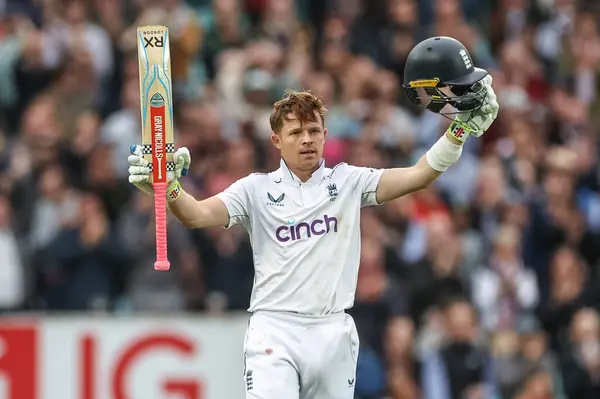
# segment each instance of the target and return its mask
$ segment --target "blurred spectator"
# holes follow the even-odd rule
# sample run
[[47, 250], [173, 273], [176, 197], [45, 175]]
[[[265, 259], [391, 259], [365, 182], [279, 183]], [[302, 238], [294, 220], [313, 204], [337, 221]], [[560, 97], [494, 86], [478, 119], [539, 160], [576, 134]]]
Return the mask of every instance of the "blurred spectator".
[[554, 395], [553, 391], [554, 389], [552, 383], [551, 375], [546, 371], [542, 369], [536, 369], [529, 372], [524, 378], [519, 388], [518, 392], [513, 398], [520, 399], [530, 398], [535, 399], [541, 399], [550, 398]]
[[505, 225], [498, 228], [495, 239], [493, 251], [489, 258], [488, 266], [475, 271], [472, 282], [473, 298], [478, 309], [482, 316], [482, 326], [489, 330], [502, 330], [515, 328], [521, 316], [534, 309], [538, 301], [538, 289], [535, 274], [531, 270], [526, 268], [520, 256], [520, 244], [521, 240], [519, 230], [513, 226]]
[[[361, 260], [361, 266], [355, 304], [350, 313], [354, 318], [361, 341], [361, 362], [367, 357], [381, 365], [379, 369], [383, 371], [383, 365], [404, 367], [404, 358], [410, 354], [410, 343], [406, 341], [412, 333], [412, 323], [409, 317], [406, 289], [401, 283], [387, 273], [385, 249], [381, 242], [367, 237], [362, 241]], [[373, 387], [367, 390], [366, 383], [385, 380], [385, 374], [377, 376], [367, 372], [358, 378], [357, 385], [358, 394], [367, 397], [376, 397], [384, 392], [385, 386]], [[405, 327], [409, 328], [408, 337]]]
[[457, 296], [468, 296], [470, 292], [470, 287], [460, 274], [461, 253], [460, 242], [453, 233], [453, 226], [447, 216], [430, 216], [427, 222], [427, 253], [420, 262], [412, 266], [409, 279], [411, 312], [413, 320], [417, 323], [421, 323], [428, 308], [440, 306], [450, 298]]
[[478, 344], [479, 332], [479, 325], [475, 311], [467, 300], [447, 300], [443, 307], [443, 313], [445, 332], [445, 339], [441, 346], [433, 351], [424, 359], [421, 379], [424, 397], [433, 399], [456, 398], [482, 398], [495, 397], [495, 384], [492, 374], [492, 367], [490, 354], [485, 347]]
[[45, 307], [50, 310], [108, 310], [113, 308], [116, 299], [123, 289], [123, 278], [130, 264], [130, 256], [119, 237], [111, 226], [105, 210], [98, 196], [91, 193], [87, 193], [81, 198], [77, 225], [63, 227], [56, 237], [47, 245], [42, 256], [37, 259], [37, 266], [42, 276], [41, 298]]
[[549, 299], [539, 310], [545, 330], [550, 334], [552, 347], [556, 349], [560, 348], [565, 341], [568, 327], [573, 316], [582, 307], [597, 305], [595, 299], [597, 295], [594, 289], [586, 283], [587, 269], [581, 257], [571, 248], [565, 246], [557, 250], [553, 257], [550, 266], [551, 282]]
[[588, 308], [580, 309], [574, 316], [570, 328], [570, 335], [569, 344], [562, 356], [562, 369], [565, 381], [565, 388], [567, 395], [571, 398], [580, 398], [585, 399], [598, 397], [600, 393], [600, 323], [598, 315], [595, 310]]
[[169, 273], [164, 274], [155, 273], [153, 268], [147, 266], [154, 263], [156, 255], [155, 248], [155, 226], [153, 222], [154, 210], [152, 198], [140, 192], [134, 196], [132, 206], [121, 220], [119, 238], [123, 247], [127, 249], [131, 259], [128, 272], [129, 276], [125, 282], [124, 291], [125, 296], [121, 300], [121, 305], [129, 307], [135, 311], [180, 311], [186, 309], [201, 307], [204, 296], [202, 273], [198, 256], [184, 226], [171, 219], [167, 226], [171, 268]]
[[42, 171], [38, 181], [38, 191], [40, 198], [34, 203], [32, 221], [30, 231], [30, 244], [29, 251], [35, 252], [47, 246], [56, 236], [61, 229], [75, 223], [78, 217], [79, 197], [67, 180], [68, 177], [61, 165], [52, 165], [47, 167]]
[[422, 393], [419, 377], [421, 368], [421, 364], [413, 349], [415, 334], [414, 324], [407, 318], [394, 320], [389, 323], [387, 328], [388, 332], [385, 338], [384, 342], [386, 346], [389, 387], [389, 392], [392, 398], [397, 399], [415, 399], [420, 397]]
[[491, 346], [493, 355], [494, 373], [498, 389], [498, 393], [501, 398], [512, 398], [518, 395], [524, 395], [524, 391], [530, 390], [530, 380], [532, 375], [543, 373], [545, 377], [549, 377], [550, 381], [544, 382], [545, 387], [540, 398], [550, 397], [560, 399], [566, 398], [563, 388], [563, 382], [558, 358], [548, 347], [547, 335], [534, 317], [528, 315], [521, 319], [517, 328], [513, 330], [509, 329], [500, 330], [494, 333]]
[[30, 287], [27, 282], [26, 278], [30, 276], [23, 260], [23, 256], [20, 250], [17, 239], [12, 227], [10, 203], [6, 197], [2, 196], [0, 200], [0, 252], [2, 259], [2, 268], [0, 268], [0, 311], [13, 310], [19, 310], [24, 306]]
[[[107, 116], [100, 129], [100, 138], [101, 142], [111, 144], [115, 150], [112, 157], [111, 162], [114, 166], [117, 173], [120, 178], [126, 178], [128, 165], [127, 160], [129, 153], [129, 146], [138, 142], [141, 130], [139, 98], [139, 82], [136, 76], [128, 79], [124, 82], [121, 94], [121, 109]], [[137, 52], [134, 54], [130, 54], [126, 62], [137, 63]]]

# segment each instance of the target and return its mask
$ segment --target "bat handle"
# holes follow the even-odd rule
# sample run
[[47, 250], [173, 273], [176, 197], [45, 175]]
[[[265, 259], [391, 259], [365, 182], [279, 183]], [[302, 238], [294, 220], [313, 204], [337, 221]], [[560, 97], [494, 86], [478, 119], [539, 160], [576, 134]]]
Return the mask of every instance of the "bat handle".
[[156, 229], [156, 261], [154, 265], [155, 270], [165, 271], [170, 269], [170, 264], [167, 253], [167, 232], [166, 223], [167, 219], [166, 200], [166, 195], [167, 183], [153, 183], [154, 193], [155, 219]]

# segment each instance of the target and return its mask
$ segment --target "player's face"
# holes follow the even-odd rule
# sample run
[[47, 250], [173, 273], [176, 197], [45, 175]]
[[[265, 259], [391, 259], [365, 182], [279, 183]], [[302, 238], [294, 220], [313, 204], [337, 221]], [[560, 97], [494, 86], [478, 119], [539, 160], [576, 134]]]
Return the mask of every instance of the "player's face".
[[321, 119], [316, 110], [317, 122], [311, 122], [309, 121], [302, 123], [294, 115], [288, 115], [289, 120], [285, 121], [281, 130], [278, 134], [273, 133], [272, 140], [275, 146], [280, 149], [282, 158], [284, 159], [290, 168], [302, 171], [313, 171], [317, 169], [322, 155], [327, 131], [322, 124]]

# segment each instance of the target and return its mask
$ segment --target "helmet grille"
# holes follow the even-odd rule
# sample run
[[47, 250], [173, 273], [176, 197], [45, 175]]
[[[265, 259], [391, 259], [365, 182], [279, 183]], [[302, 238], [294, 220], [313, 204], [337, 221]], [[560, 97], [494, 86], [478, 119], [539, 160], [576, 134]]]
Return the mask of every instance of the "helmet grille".
[[478, 109], [484, 104], [486, 97], [486, 92], [481, 82], [477, 82], [472, 85], [446, 85], [440, 82], [434, 86], [421, 86], [414, 84], [403, 85], [404, 92], [410, 101], [431, 111], [446, 116], [453, 116], [462, 113], [474, 111]]

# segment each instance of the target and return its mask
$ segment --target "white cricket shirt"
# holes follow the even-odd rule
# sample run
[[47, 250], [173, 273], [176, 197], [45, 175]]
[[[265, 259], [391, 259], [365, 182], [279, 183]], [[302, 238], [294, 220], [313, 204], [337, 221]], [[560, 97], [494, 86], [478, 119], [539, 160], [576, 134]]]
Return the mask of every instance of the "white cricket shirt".
[[251, 241], [255, 271], [254, 283], [248, 312], [262, 310], [298, 312], [303, 314], [322, 315], [343, 311], [353, 306], [358, 275], [361, 242], [360, 211], [363, 206], [377, 205], [375, 192], [383, 170], [352, 166], [342, 162], [333, 168], [326, 168], [323, 160], [308, 182], [303, 183], [290, 171], [282, 159], [279, 170], [265, 174], [255, 173], [238, 180], [223, 192], [217, 195], [226, 205], [230, 219], [227, 228], [241, 223], [247, 230]]

